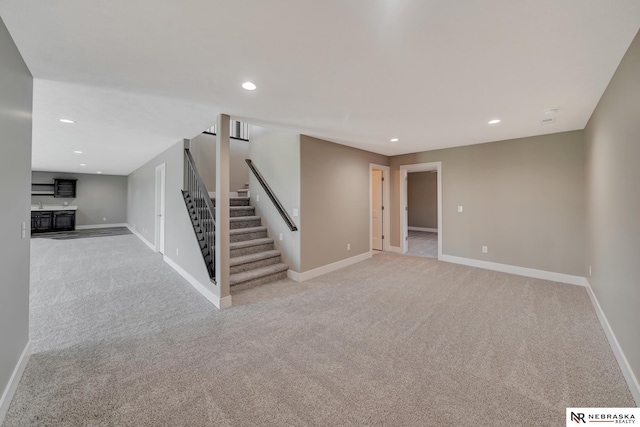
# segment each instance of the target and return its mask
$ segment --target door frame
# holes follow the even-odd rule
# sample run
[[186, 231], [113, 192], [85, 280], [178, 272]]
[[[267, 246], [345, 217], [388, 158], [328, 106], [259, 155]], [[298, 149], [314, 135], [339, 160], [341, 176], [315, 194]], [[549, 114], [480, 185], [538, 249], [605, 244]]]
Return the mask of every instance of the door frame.
[[408, 214], [407, 205], [408, 201], [407, 186], [408, 173], [415, 172], [437, 171], [437, 189], [438, 243], [438, 260], [442, 259], [443, 224], [442, 221], [442, 162], [433, 162], [416, 164], [400, 165], [400, 202], [399, 206], [400, 220], [401, 250], [403, 254], [408, 252]]
[[371, 253], [374, 253], [372, 242], [373, 235], [372, 230], [372, 224], [371, 211], [373, 210], [372, 201], [372, 173], [374, 169], [382, 170], [383, 178], [383, 204], [384, 208], [383, 213], [383, 230], [382, 251], [386, 251], [389, 250], [390, 244], [390, 216], [391, 211], [390, 206], [390, 167], [373, 163], [370, 163], [369, 178], [369, 188], [368, 192], [369, 202], [369, 248]]
[[166, 163], [162, 163], [155, 168], [155, 231], [154, 233], [155, 251], [164, 254], [165, 252], [165, 240], [166, 218], [165, 214], [166, 210]]

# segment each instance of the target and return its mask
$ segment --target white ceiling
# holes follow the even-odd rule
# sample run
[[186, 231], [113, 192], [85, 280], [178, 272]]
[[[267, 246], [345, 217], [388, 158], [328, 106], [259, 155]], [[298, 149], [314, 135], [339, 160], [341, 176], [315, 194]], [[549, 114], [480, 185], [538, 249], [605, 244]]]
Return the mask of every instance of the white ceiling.
[[[390, 155], [543, 134], [583, 128], [640, 26], [640, 0], [547, 0], [525, 1], [499, 0], [326, 0], [322, 1], [276, 0], [195, 1], [111, 0], [105, 3], [77, 0], [0, 0], [0, 13], [34, 77], [33, 169], [127, 174], [181, 138], [191, 138], [214, 123], [219, 112], [263, 126], [285, 128], [348, 145]], [[553, 125], [540, 125], [545, 108], [560, 108]], [[249, 79], [259, 86], [255, 92], [244, 91], [239, 85]], [[60, 124], [59, 118], [73, 118], [75, 125]], [[486, 125], [493, 117], [503, 120], [498, 126]], [[401, 140], [395, 144], [388, 142], [394, 136]]]

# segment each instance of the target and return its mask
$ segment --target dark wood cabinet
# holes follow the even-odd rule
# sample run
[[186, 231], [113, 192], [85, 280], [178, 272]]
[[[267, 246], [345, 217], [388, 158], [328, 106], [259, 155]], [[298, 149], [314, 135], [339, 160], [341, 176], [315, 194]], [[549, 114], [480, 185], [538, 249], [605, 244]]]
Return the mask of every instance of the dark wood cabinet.
[[76, 198], [76, 179], [54, 179], [54, 198]]
[[75, 211], [31, 211], [31, 234], [39, 233], [63, 231], [71, 231], [75, 230]]
[[31, 229], [32, 233], [45, 232], [49, 232], [53, 230], [53, 213], [49, 211], [45, 211], [41, 212], [31, 212]]
[[75, 229], [75, 211], [54, 211], [53, 214], [53, 227], [54, 231], [71, 231]]

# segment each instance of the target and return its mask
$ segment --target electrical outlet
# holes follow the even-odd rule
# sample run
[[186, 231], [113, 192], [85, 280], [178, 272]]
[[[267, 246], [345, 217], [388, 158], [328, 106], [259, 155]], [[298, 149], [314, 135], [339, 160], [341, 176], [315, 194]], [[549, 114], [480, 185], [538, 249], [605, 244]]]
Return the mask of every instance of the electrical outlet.
[[347, 250], [351, 250], [351, 246], [349, 242], [347, 245]]
[[176, 248], [176, 256], [179, 256], [179, 248]]
[[488, 253], [488, 247], [486, 246], [482, 246], [482, 253], [486, 253], [484, 254]]
[[26, 230], [21, 230], [21, 233], [22, 239], [26, 238]]
[[259, 202], [260, 201], [260, 197], [258, 193], [256, 196], [256, 202]]
[[590, 265], [588, 267], [589, 275], [591, 278], [592, 274], [592, 266]]
[[21, 229], [24, 230], [26, 230], [26, 222], [23, 221], [21, 225]]
[[463, 212], [463, 206], [458, 206], [458, 212], [461, 213]]
[[103, 221], [106, 221], [106, 217], [103, 217]]
[[279, 233], [279, 240], [282, 241], [283, 239], [283, 233]]

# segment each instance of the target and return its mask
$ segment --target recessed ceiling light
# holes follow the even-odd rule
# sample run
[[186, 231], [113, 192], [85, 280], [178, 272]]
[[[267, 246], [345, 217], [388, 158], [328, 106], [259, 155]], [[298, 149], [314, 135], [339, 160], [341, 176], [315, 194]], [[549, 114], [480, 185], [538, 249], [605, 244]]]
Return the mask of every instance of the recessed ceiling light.
[[400, 140], [397, 138], [394, 138], [390, 139], [390, 142], [397, 142]]
[[246, 82], [242, 84], [242, 87], [247, 90], [251, 91], [256, 89], [257, 88], [255, 84], [251, 82]]
[[100, 171], [95, 172], [98, 174], [102, 174], [102, 172]]
[[546, 115], [553, 115], [557, 113], [558, 111], [558, 109], [556, 108], [551, 108], [544, 111], [545, 116]]
[[491, 120], [487, 123], [492, 125], [494, 124], [497, 124], [501, 122], [502, 121], [498, 119], [495, 119]]
[[83, 152], [79, 150], [75, 150], [74, 153], [77, 154], [82, 154]]
[[74, 124], [75, 122], [75, 121], [68, 119], [59, 119], [60, 122], [70, 124]]
[[83, 163], [79, 165], [83, 167], [87, 165]]

